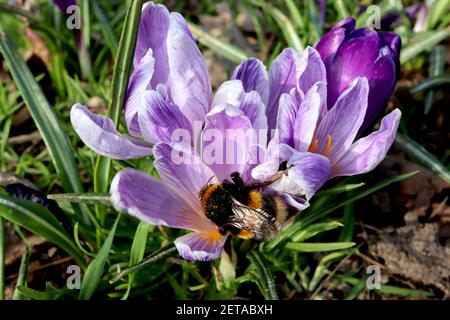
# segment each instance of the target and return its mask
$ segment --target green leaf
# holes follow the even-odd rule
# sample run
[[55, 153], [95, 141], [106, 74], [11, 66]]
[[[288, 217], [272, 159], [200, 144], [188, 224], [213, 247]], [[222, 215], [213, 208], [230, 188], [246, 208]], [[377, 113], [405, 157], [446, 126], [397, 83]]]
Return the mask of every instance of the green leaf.
[[198, 26], [188, 22], [189, 28], [192, 33], [197, 39], [199, 43], [207, 47], [219, 55], [231, 61], [236, 63], [240, 63], [245, 60], [249, 58], [249, 55], [240, 49], [230, 44], [225, 41], [213, 36]]
[[269, 11], [280, 28], [287, 43], [291, 47], [295, 49], [299, 52], [303, 51], [303, 45], [299, 37], [298, 38], [298, 33], [295, 29], [291, 21], [281, 11], [276, 8], [272, 6], [268, 6]]
[[39, 291], [28, 287], [26, 286], [20, 285], [22, 286], [17, 286], [17, 290], [28, 299], [37, 300], [56, 300], [62, 294], [55, 292]]
[[353, 204], [350, 204], [344, 207], [344, 227], [339, 237], [339, 241], [341, 242], [346, 241], [350, 241], [353, 237], [355, 223], [355, 219], [353, 211]]
[[[396, 287], [397, 286], [385, 285], [381, 284], [380, 289], [372, 289], [381, 293], [396, 295], [406, 297], [433, 297], [435, 293], [425, 291]], [[345, 275], [336, 275], [336, 279], [344, 281], [350, 284], [355, 286], [360, 283], [361, 279], [356, 278]]]
[[337, 250], [346, 249], [354, 246], [356, 244], [353, 242], [340, 242], [318, 243], [300, 243], [290, 242], [292, 243], [287, 243], [286, 248], [289, 249], [300, 252], [320, 252]]
[[[42, 137], [49, 152], [63, 187], [66, 192], [74, 192], [79, 193], [83, 192], [82, 186], [75, 160], [74, 153], [66, 134], [60, 125], [59, 121], [29, 69], [21, 57], [14, 45], [9, 40], [0, 27], [0, 50], [8, 66], [20, 93], [27, 106], [30, 113]], [[88, 212], [82, 207], [84, 222], [89, 225], [90, 221], [88, 217]]]
[[[137, 227], [133, 242], [131, 248], [129, 264], [129, 267], [133, 266], [141, 262], [144, 256], [150, 226], [148, 223], [141, 221]], [[129, 276], [128, 284], [126, 293], [122, 299], [123, 300], [127, 299], [134, 281], [135, 273], [130, 273]]]
[[111, 26], [110, 23], [104, 13], [102, 9], [97, 1], [92, 1], [95, 16], [100, 23], [101, 25], [101, 30], [103, 34], [107, 44], [113, 56], [114, 57], [115, 57], [118, 47], [118, 43]]
[[317, 223], [307, 227], [296, 234], [292, 237], [292, 241], [295, 242], [302, 242], [322, 232], [335, 229], [336, 228], [341, 227], [344, 225], [338, 221], [330, 221], [328, 222], [323, 222]]
[[16, 285], [16, 287], [13, 296], [13, 300], [24, 300], [24, 298], [22, 294], [18, 289], [18, 287], [23, 286], [27, 284], [28, 271], [29, 261], [31, 253], [32, 247], [28, 245], [25, 245], [25, 252], [22, 257], [17, 280]]
[[92, 204], [99, 203], [106, 205], [111, 205], [110, 196], [108, 193], [64, 193], [62, 194], [51, 194], [47, 195], [47, 198], [57, 201], [62, 201], [80, 203]]
[[[143, 0], [130, 1], [123, 26], [117, 52], [117, 58], [113, 69], [112, 84], [110, 95], [109, 107], [107, 113], [114, 123], [117, 129], [120, 123], [119, 120], [121, 112], [123, 108], [128, 82], [133, 60], [139, 24], [143, 2]], [[98, 156], [94, 172], [94, 192], [107, 192], [109, 183], [109, 178], [111, 166], [111, 159], [102, 156]], [[95, 210], [100, 223], [104, 225], [105, 208], [96, 205]], [[100, 243], [101, 233], [97, 229], [97, 242]]]
[[346, 18], [350, 16], [349, 12], [347, 9], [343, 0], [335, 0], [334, 2], [334, 6], [338, 14], [339, 20], [345, 19]]
[[120, 217], [120, 214], [119, 214], [108, 236], [103, 245], [99, 251], [96, 257], [91, 261], [86, 270], [86, 272], [83, 278], [79, 295], [79, 300], [89, 300], [92, 296], [100, 280], [103, 273], [106, 262], [110, 252], [113, 240]]
[[410, 92], [414, 94], [418, 92], [427, 90], [441, 86], [450, 84], [450, 75], [441, 75], [439, 76], [433, 76], [422, 82], [410, 89]]
[[449, 12], [450, 4], [450, 0], [436, 0], [431, 7], [428, 14], [426, 26], [428, 30], [432, 31], [433, 29], [437, 24], [440, 18], [444, 16], [445, 14]]
[[4, 300], [5, 296], [5, 290], [4, 292], [5, 286], [5, 239], [6, 241], [5, 233], [4, 222], [2, 218], [0, 216], [0, 300]]
[[443, 165], [429, 152], [419, 144], [412, 139], [404, 135], [397, 133], [395, 140], [395, 145], [403, 150], [411, 156], [416, 159], [420, 162], [430, 170], [435, 173], [445, 181], [450, 184], [450, 171]]
[[318, 284], [325, 274], [329, 265], [333, 262], [339, 260], [344, 257], [352, 253], [354, 249], [349, 249], [351, 250], [344, 250], [336, 252], [331, 253], [322, 258], [315, 270], [312, 278], [308, 285], [308, 291], [310, 292], [314, 290]]
[[365, 185], [364, 181], [363, 183], [351, 184], [339, 185], [331, 188], [322, 190], [316, 193], [316, 197], [327, 195], [337, 194], [354, 190], [359, 188]]
[[[434, 47], [431, 51], [430, 58], [429, 77], [438, 76], [443, 75], [445, 67], [445, 47], [441, 45]], [[425, 103], [424, 114], [427, 115], [431, 109], [434, 104], [436, 94], [435, 90], [430, 90], [427, 94], [425, 99]]]
[[450, 28], [442, 30], [433, 32], [428, 36], [414, 43], [403, 48], [401, 52], [400, 59], [401, 64], [402, 64], [424, 51], [432, 48], [442, 41], [446, 39], [450, 34]]
[[49, 210], [39, 205], [32, 202], [14, 198], [0, 194], [0, 216], [30, 231], [35, 234], [39, 235], [62, 249], [75, 259], [78, 264], [83, 267], [85, 266], [85, 262], [77, 247], [68, 234], [54, 216]]
[[255, 275], [258, 285], [260, 288], [262, 293], [266, 300], [279, 300], [278, 294], [276, 288], [276, 284], [264, 258], [261, 253], [256, 252], [258, 251], [252, 250], [247, 256], [254, 266], [256, 271]]

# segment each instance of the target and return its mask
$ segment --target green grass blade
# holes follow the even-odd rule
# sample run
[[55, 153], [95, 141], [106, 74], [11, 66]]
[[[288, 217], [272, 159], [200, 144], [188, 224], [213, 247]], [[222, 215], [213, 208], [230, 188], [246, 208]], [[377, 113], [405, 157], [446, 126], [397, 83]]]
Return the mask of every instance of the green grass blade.
[[442, 41], [450, 36], [450, 26], [449, 28], [442, 30], [430, 33], [430, 35], [418, 41], [403, 48], [400, 56], [400, 60], [401, 64], [402, 64], [424, 51], [428, 50], [432, 48]]
[[286, 5], [290, 13], [290, 15], [294, 24], [295, 24], [295, 27], [299, 30], [303, 29], [305, 27], [305, 23], [301, 15], [296, 3], [292, 0], [285, 0]]
[[427, 90], [444, 85], [446, 85], [450, 84], [450, 75], [441, 75], [439, 76], [433, 76], [413, 87], [410, 91], [413, 94], [418, 92]]
[[91, 261], [86, 270], [86, 272], [83, 278], [79, 295], [79, 300], [88, 300], [92, 297], [99, 282], [103, 273], [106, 262], [110, 252], [113, 240], [120, 217], [120, 214], [119, 214], [108, 236], [103, 245], [99, 251], [96, 257]]
[[[118, 47], [117, 56], [113, 71], [112, 82], [108, 112], [108, 116], [112, 119], [117, 129], [120, 123], [119, 120], [121, 112], [123, 108], [128, 82], [133, 60], [139, 24], [143, 2], [143, 0], [137, 0], [135, 1], [129, 1], [129, 7], [125, 19]], [[111, 166], [111, 159], [102, 156], [98, 156], [94, 173], [94, 192], [108, 192], [109, 178]], [[97, 217], [103, 226], [104, 220], [105, 212], [104, 208], [97, 205], [96, 210]], [[98, 243], [100, 243], [100, 231], [97, 229], [98, 235]]]
[[438, 0], [433, 3], [433, 4], [428, 14], [427, 21], [427, 30], [432, 30], [436, 26], [438, 22], [445, 14], [449, 12], [450, 4], [450, 0]]
[[350, 14], [345, 5], [345, 2], [342, 0], [335, 0], [334, 2], [334, 6], [338, 14], [339, 20], [341, 20], [350, 16]]
[[[9, 40], [0, 28], [0, 51], [4, 58], [16, 83], [18, 89], [47, 147], [63, 187], [66, 192], [74, 192], [79, 193], [83, 192], [82, 186], [75, 160], [74, 153], [66, 134], [62, 128], [57, 117], [45, 97], [41, 89], [15, 47]], [[85, 208], [81, 207], [83, 213], [84, 223], [91, 224]]]
[[5, 296], [5, 291], [4, 293], [5, 285], [5, 239], [6, 241], [4, 223], [3, 218], [0, 217], [0, 300], [4, 300]]
[[98, 21], [100, 22], [101, 26], [101, 30], [104, 36], [106, 43], [108, 46], [113, 56], [114, 57], [115, 57], [117, 52], [118, 46], [117, 40], [115, 36], [109, 21], [108, 20], [98, 2], [96, 1], [92, 1], [92, 2], [94, 13]]
[[289, 249], [300, 252], [321, 252], [338, 250], [345, 249], [349, 248], [354, 246], [356, 244], [353, 242], [340, 242], [318, 243], [300, 243], [290, 242], [292, 243], [287, 243], [286, 248]]
[[299, 52], [303, 51], [304, 47], [299, 37], [297, 32], [289, 18], [284, 15], [281, 11], [274, 7], [269, 6], [269, 11], [280, 28], [287, 43], [291, 47], [295, 49]]
[[236, 63], [240, 63], [245, 60], [249, 58], [249, 55], [242, 50], [230, 44], [225, 41], [213, 36], [204, 30], [200, 27], [192, 23], [188, 23], [190, 30], [199, 43], [207, 47], [219, 55], [231, 61]]
[[450, 182], [450, 171], [429, 152], [418, 143], [412, 139], [404, 135], [398, 133], [395, 139], [396, 146], [400, 148], [413, 157], [419, 161], [430, 170], [436, 174], [449, 184]]
[[98, 203], [106, 205], [111, 205], [110, 199], [110, 195], [107, 193], [64, 193], [62, 194], [49, 194], [46, 198], [57, 201], [62, 201], [80, 203], [93, 204]]
[[[131, 248], [129, 264], [129, 267], [133, 266], [141, 262], [144, 256], [150, 225], [145, 222], [140, 222], [137, 228]], [[126, 293], [122, 299], [123, 300], [127, 299], [132, 287], [134, 280], [135, 273], [130, 273], [129, 276], [128, 285]]]
[[261, 254], [254, 250], [248, 254], [249, 261], [250, 260], [254, 266], [256, 270], [256, 277], [263, 295], [267, 300], [279, 300], [278, 294], [276, 288], [276, 283], [272, 275], [270, 270], [266, 264]]
[[129, 274], [137, 271], [150, 264], [154, 263], [171, 256], [178, 252], [177, 251], [176, 247], [172, 244], [161, 249], [151, 254], [143, 260], [135, 265], [119, 273], [110, 280], [110, 282], [112, 285], [124, 277]]
[[[445, 67], [445, 48], [440, 45], [435, 47], [431, 51], [430, 58], [429, 77], [438, 76], [443, 75]], [[427, 94], [425, 101], [424, 115], [427, 115], [431, 109], [434, 104], [436, 94], [435, 90], [430, 90]]]
[[334, 187], [317, 192], [315, 196], [317, 196], [332, 195], [350, 191], [354, 190], [361, 187], [365, 185], [364, 181], [363, 183], [351, 184], [339, 185]]
[[85, 263], [83, 256], [79, 252], [77, 247], [68, 234], [50, 211], [47, 209], [39, 205], [32, 202], [14, 198], [0, 194], [0, 216], [44, 238], [62, 249], [75, 259], [77, 263], [84, 267]]
[[341, 242], [345, 241], [349, 241], [353, 239], [353, 236], [355, 224], [355, 219], [353, 211], [353, 204], [348, 204], [350, 205], [345, 206], [344, 211], [344, 228], [343, 228], [339, 237], [339, 241]]
[[348, 250], [344, 250], [331, 253], [322, 258], [317, 266], [315, 270], [312, 278], [308, 285], [308, 291], [310, 292], [314, 290], [318, 284], [325, 274], [329, 265], [333, 262], [341, 259], [349, 254], [351, 254], [353, 249], [346, 249]]
[[292, 239], [293, 242], [302, 242], [322, 232], [323, 232], [335, 229], [343, 226], [343, 224], [337, 221], [331, 221], [327, 222], [322, 222], [311, 225], [302, 230], [293, 236]]
[[28, 245], [25, 245], [25, 252], [23, 256], [22, 255], [21, 263], [19, 269], [16, 285], [13, 296], [13, 300], [23, 300], [24, 298], [23, 294], [18, 289], [18, 287], [24, 286], [27, 284], [28, 272], [28, 267], [32, 248]]

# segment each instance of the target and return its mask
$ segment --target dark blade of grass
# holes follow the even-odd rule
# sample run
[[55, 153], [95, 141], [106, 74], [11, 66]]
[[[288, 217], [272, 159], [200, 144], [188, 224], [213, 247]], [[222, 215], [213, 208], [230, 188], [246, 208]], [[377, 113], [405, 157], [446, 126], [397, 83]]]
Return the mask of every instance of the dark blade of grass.
[[450, 182], [450, 171], [438, 160], [429, 152], [418, 143], [412, 139], [402, 134], [398, 133], [395, 139], [395, 145], [423, 164], [423, 165], [436, 174], [449, 184]]
[[[140, 222], [136, 230], [136, 231], [131, 248], [130, 254], [129, 267], [137, 264], [142, 261], [143, 257], [144, 257], [147, 240], [150, 226], [147, 222]], [[125, 294], [122, 298], [123, 301], [127, 299], [133, 285], [135, 274], [130, 272], [129, 276], [127, 290]]]
[[[430, 57], [429, 77], [438, 76], [444, 75], [443, 74], [445, 66], [445, 48], [442, 46], [437, 46], [432, 49]], [[426, 115], [428, 114], [434, 104], [436, 92], [433, 90], [431, 90], [426, 94], [424, 113]]]
[[3, 218], [0, 217], [0, 300], [4, 300], [5, 296], [5, 291], [4, 293], [5, 285], [5, 238], [6, 240], [5, 235], [4, 223]]
[[126, 269], [119, 273], [110, 280], [110, 285], [115, 283], [130, 273], [135, 272], [148, 265], [154, 263], [171, 256], [175, 254], [177, 251], [176, 247], [172, 244], [165, 247], [151, 254], [139, 263], [133, 266]]
[[[79, 174], [74, 157], [74, 153], [66, 134], [62, 128], [57, 117], [45, 97], [41, 89], [15, 47], [9, 40], [0, 27], [0, 50], [8, 66], [20, 93], [27, 106], [30, 113], [47, 147], [63, 187], [66, 192], [71, 192], [82, 193], [83, 190]], [[81, 209], [84, 221], [89, 226], [91, 223], [88, 217], [89, 213], [87, 208], [83, 207], [74, 207], [78, 210]]]
[[[123, 28], [119, 42], [117, 53], [117, 58], [113, 69], [112, 84], [110, 94], [109, 106], [107, 114], [112, 119], [117, 129], [120, 123], [119, 120], [124, 102], [134, 55], [139, 24], [143, 2], [143, 0], [129, 1], [128, 10], [123, 24]], [[94, 192], [107, 192], [108, 188], [111, 165], [111, 159], [102, 156], [98, 156], [94, 173]], [[104, 208], [97, 205], [95, 208], [97, 216], [103, 226], [104, 223], [105, 212]], [[97, 234], [97, 241], [100, 245], [101, 239], [101, 233], [98, 229]]]
[[101, 30], [104, 36], [106, 43], [108, 46], [111, 52], [113, 57], [115, 57], [117, 52], [118, 46], [117, 40], [115, 36], [109, 21], [108, 20], [99, 4], [96, 0], [92, 2], [94, 13], [101, 25]]
[[350, 241], [353, 237], [355, 223], [355, 219], [353, 211], [353, 204], [348, 204], [350, 205], [345, 206], [344, 211], [344, 228], [343, 228], [339, 237], [339, 241]]
[[247, 256], [254, 266], [256, 270], [256, 274], [257, 279], [260, 284], [261, 291], [266, 300], [279, 300], [278, 293], [277, 293], [275, 280], [274, 280], [270, 270], [266, 264], [265, 265], [264, 259], [261, 253], [259, 253], [255, 250], [252, 250]]
[[50, 242], [56, 245], [65, 251], [76, 260], [79, 265], [83, 267], [86, 265], [83, 257], [67, 232], [63, 228], [51, 212], [47, 209], [39, 205], [32, 202], [10, 197], [9, 196], [0, 194], [0, 216], [36, 234], [41, 236]]
[[94, 204], [98, 203], [106, 205], [111, 205], [110, 199], [110, 195], [107, 193], [83, 193], [79, 194], [73, 193], [66, 193], [62, 194], [49, 194], [46, 198], [58, 201], [62, 201], [79, 203]]
[[320, 211], [313, 212], [305, 216], [302, 220], [294, 222], [290, 227], [283, 231], [273, 240], [265, 247], [269, 252], [289, 239], [300, 230], [306, 226], [318, 220], [339, 209], [371, 194], [393, 183], [397, 182], [402, 181], [418, 173], [420, 171], [413, 171], [405, 174], [384, 180], [378, 183], [371, 187], [367, 188], [359, 193], [324, 210]]
[[188, 23], [190, 30], [199, 43], [207, 47], [219, 55], [231, 61], [236, 63], [240, 63], [245, 60], [249, 58], [249, 55], [240, 49], [230, 44], [225, 41], [213, 36], [198, 26], [192, 23]]
[[17, 287], [26, 286], [27, 282], [28, 268], [31, 250], [31, 246], [27, 245], [25, 247], [25, 252], [21, 259], [16, 285], [13, 296], [13, 300], [22, 300], [24, 299], [23, 295]]
[[110, 232], [103, 245], [99, 251], [96, 257], [91, 261], [86, 270], [86, 272], [83, 278], [79, 295], [79, 300], [88, 300], [92, 297], [99, 282], [103, 273], [107, 258], [108, 258], [118, 223], [120, 219], [120, 214], [119, 214]]
[[446, 39], [450, 34], [450, 27], [446, 28], [446, 29], [430, 33], [430, 36], [425, 37], [418, 41], [403, 48], [401, 53], [400, 60], [401, 64], [403, 64], [407, 61], [416, 56], [422, 52], [431, 48], [432, 48], [442, 41]]
[[435, 76], [431, 77], [410, 89], [410, 92], [414, 94], [415, 93], [435, 88], [441, 86], [450, 84], [450, 75], [442, 75], [440, 76]]

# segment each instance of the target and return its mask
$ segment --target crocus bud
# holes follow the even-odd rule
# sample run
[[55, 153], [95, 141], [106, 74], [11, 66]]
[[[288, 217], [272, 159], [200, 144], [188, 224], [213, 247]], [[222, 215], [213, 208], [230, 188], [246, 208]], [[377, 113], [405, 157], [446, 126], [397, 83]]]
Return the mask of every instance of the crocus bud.
[[399, 68], [399, 58], [401, 42], [400, 38], [396, 33], [380, 32], [366, 28], [355, 29], [355, 19], [347, 18], [337, 24], [321, 38], [316, 47], [326, 67], [328, 87], [328, 108], [332, 108], [338, 97], [357, 77], [366, 77], [369, 82], [369, 102], [365, 119], [360, 131], [368, 127], [377, 117], [381, 112], [394, 89]]

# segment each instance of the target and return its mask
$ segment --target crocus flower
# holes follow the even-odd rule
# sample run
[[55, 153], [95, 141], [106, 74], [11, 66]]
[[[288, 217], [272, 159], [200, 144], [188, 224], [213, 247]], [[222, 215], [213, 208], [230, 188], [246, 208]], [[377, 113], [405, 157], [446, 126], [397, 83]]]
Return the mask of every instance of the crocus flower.
[[370, 87], [368, 79], [364, 77], [356, 77], [338, 97], [332, 106], [327, 105], [327, 95], [332, 84], [327, 83], [327, 70], [318, 52], [313, 48], [309, 47], [302, 56], [290, 50], [285, 50], [278, 59], [289, 57], [293, 64], [288, 68], [280, 69], [279, 79], [289, 79], [288, 86], [280, 98], [278, 106], [271, 106], [276, 110], [269, 110], [268, 113], [277, 113], [277, 135], [270, 141], [266, 158], [252, 172], [252, 178], [263, 180], [278, 171], [281, 163], [287, 168], [292, 167], [288, 174], [274, 184], [273, 189], [297, 195], [304, 195], [308, 201], [325, 181], [333, 177], [353, 175], [370, 171], [383, 160], [395, 137], [401, 114], [397, 108], [382, 119], [380, 129], [365, 137], [356, 139], [368, 111], [369, 106], [368, 101]]
[[399, 66], [399, 58], [401, 41], [399, 36], [394, 33], [380, 32], [365, 28], [355, 29], [355, 19], [347, 18], [337, 24], [326, 34], [321, 38], [316, 47], [325, 64], [327, 73], [328, 93], [328, 107], [331, 108], [335, 103], [342, 92], [358, 77], [366, 77], [369, 83], [369, 100], [366, 115], [360, 131], [364, 130], [375, 120], [382, 110], [395, 87], [397, 74]]
[[[219, 257], [225, 238], [218, 231], [217, 226], [206, 218], [199, 203], [199, 191], [207, 184], [229, 179], [232, 172], [238, 172], [246, 183], [255, 182], [250, 171], [261, 162], [267, 143], [256, 134], [261, 130], [267, 138], [267, 119], [265, 111], [269, 95], [267, 89], [269, 82], [265, 69], [261, 62], [255, 60], [246, 68], [240, 68], [232, 78], [220, 86], [213, 98], [206, 65], [184, 20], [179, 14], [169, 13], [164, 6], [148, 3], [143, 9], [137, 42], [134, 63], [135, 67], [130, 79], [125, 109], [125, 117], [130, 137], [117, 132], [112, 120], [104, 116], [94, 114], [81, 104], [75, 104], [71, 111], [72, 125], [84, 143], [99, 154], [116, 159], [126, 159], [155, 156], [154, 166], [162, 180], [157, 180], [135, 169], [124, 169], [114, 177], [111, 187], [111, 199], [118, 210], [127, 212], [148, 223], [186, 229], [193, 232], [179, 238], [174, 242], [181, 256], [189, 260], [210, 260]], [[286, 195], [286, 204], [298, 211], [307, 207], [307, 202]]]

